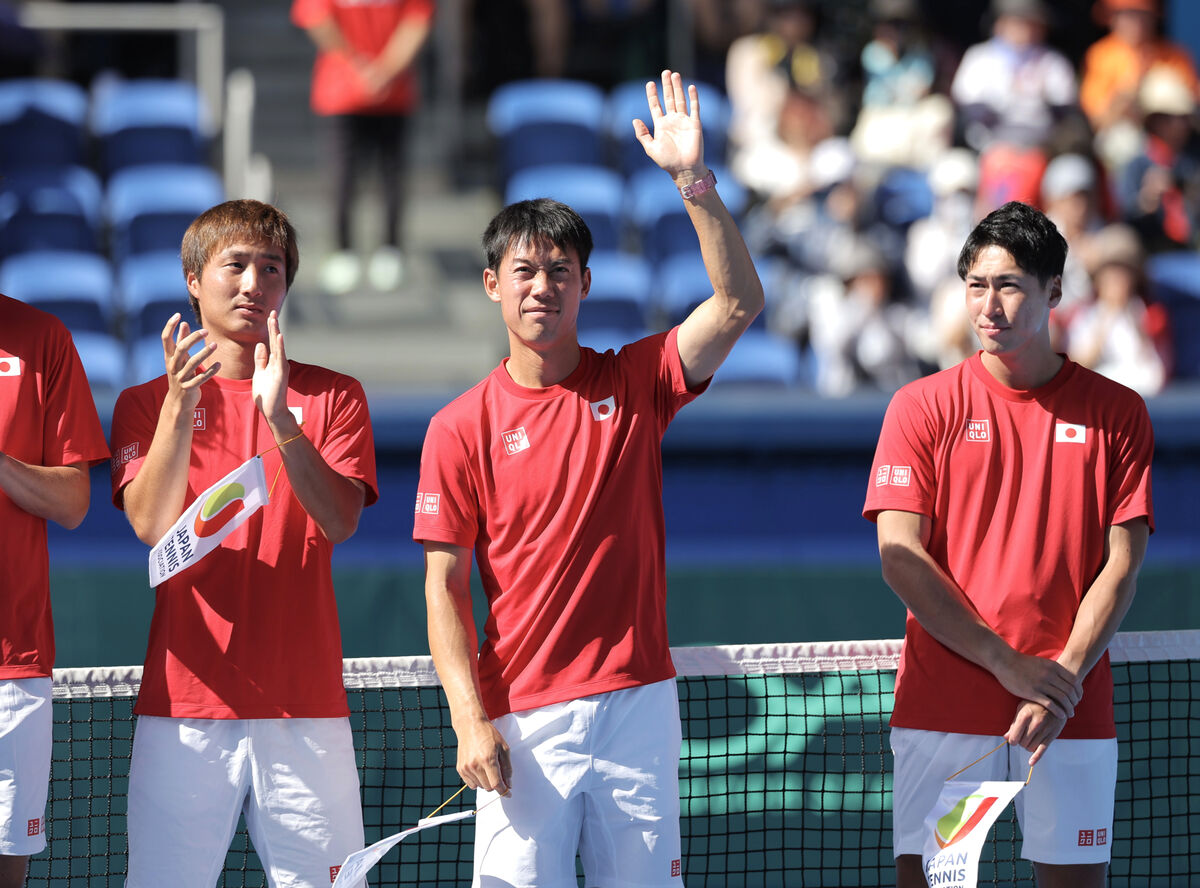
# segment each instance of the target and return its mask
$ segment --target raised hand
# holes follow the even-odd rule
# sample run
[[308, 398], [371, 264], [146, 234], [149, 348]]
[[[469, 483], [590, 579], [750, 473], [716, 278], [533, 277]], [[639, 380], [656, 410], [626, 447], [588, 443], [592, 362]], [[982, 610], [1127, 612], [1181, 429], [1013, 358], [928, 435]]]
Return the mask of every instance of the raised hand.
[[[194, 409], [200, 399], [200, 387], [218, 372], [221, 366], [218, 361], [205, 368], [202, 363], [214, 353], [217, 345], [207, 342], [207, 331], [202, 329], [191, 331], [189, 324], [181, 319], [181, 313], [176, 313], [166, 322], [161, 334], [169, 394], [180, 400], [185, 408]], [[190, 349], [203, 342], [203, 347], [194, 355], [190, 355]]]
[[253, 401], [273, 428], [291, 416], [287, 404], [287, 389], [289, 374], [289, 367], [285, 353], [283, 337], [279, 325], [277, 311], [271, 311], [268, 317], [268, 342], [256, 344], [254, 356], [254, 368], [251, 387]]
[[662, 73], [662, 93], [661, 102], [657, 85], [653, 81], [647, 82], [646, 89], [653, 132], [640, 118], [633, 121], [635, 135], [649, 157], [676, 180], [679, 185], [688, 184], [706, 173], [703, 157], [702, 127], [700, 122], [698, 94], [695, 85], [690, 85], [685, 95], [681, 74], [665, 69]]

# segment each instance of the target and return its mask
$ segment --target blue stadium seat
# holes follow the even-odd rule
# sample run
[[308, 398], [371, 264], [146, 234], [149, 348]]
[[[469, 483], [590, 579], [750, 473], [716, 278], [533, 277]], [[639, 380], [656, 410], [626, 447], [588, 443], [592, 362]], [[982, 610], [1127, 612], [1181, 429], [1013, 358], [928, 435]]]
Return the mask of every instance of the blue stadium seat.
[[119, 264], [132, 255], [161, 250], [179, 250], [183, 233], [196, 216], [224, 199], [223, 185], [218, 175], [209, 167], [193, 165], [157, 164], [126, 168], [113, 175], [107, 186], [106, 212], [111, 230], [111, 250], [114, 260]]
[[5, 173], [25, 167], [82, 165], [85, 160], [88, 96], [83, 88], [69, 81], [33, 77], [0, 80], [0, 170]]
[[1200, 255], [1191, 250], [1154, 255], [1145, 263], [1152, 296], [1166, 307], [1169, 316], [1174, 354], [1174, 378], [1191, 380], [1200, 379]]
[[124, 387], [126, 380], [126, 355], [124, 347], [115, 337], [108, 334], [90, 331], [79, 331], [72, 335], [94, 396], [114, 396]]
[[[613, 87], [606, 96], [605, 113], [605, 130], [613, 165], [627, 177], [648, 169], [657, 170], [657, 166], [649, 159], [640, 143], [635, 138], [632, 123], [633, 119], [640, 119], [653, 129], [644, 80], [624, 82]], [[701, 120], [703, 128], [705, 161], [710, 165], [725, 165], [731, 110], [730, 101], [716, 85], [696, 83], [700, 104]], [[661, 91], [661, 80], [656, 78]]]
[[626, 345], [644, 336], [646, 332], [638, 333], [625, 328], [618, 328], [596, 327], [598, 328], [580, 329], [578, 335], [579, 344], [584, 347], [590, 348], [600, 353], [610, 350], [618, 352]]
[[624, 201], [624, 182], [620, 175], [602, 165], [574, 164], [551, 164], [527, 168], [516, 173], [509, 179], [505, 192], [505, 204], [540, 197], [550, 197], [569, 205], [583, 217], [592, 233], [594, 250], [620, 250], [623, 239]]
[[603, 91], [595, 85], [581, 81], [558, 79], [528, 79], [503, 84], [492, 93], [487, 104], [486, 119], [489, 130], [498, 142], [502, 181], [506, 182], [516, 172], [524, 168], [552, 163], [574, 163], [601, 164], [604, 160], [602, 127], [605, 98]]
[[99, 252], [101, 244], [101, 221], [102, 189], [96, 174], [81, 166], [45, 166], [16, 170], [0, 177], [0, 257], [36, 250], [56, 249]]
[[6, 260], [0, 268], [0, 292], [54, 314], [74, 333], [84, 332], [112, 333], [115, 321], [114, 280], [111, 266], [107, 259], [95, 253], [60, 251], [35, 251], [18, 254]]
[[129, 344], [128, 364], [125, 384], [129, 386], [136, 385], [164, 375], [165, 369], [162, 339], [157, 334], [132, 340]]
[[206, 162], [210, 127], [205, 106], [196, 85], [184, 80], [151, 78], [126, 80], [116, 77], [98, 79], [92, 90], [91, 109], [91, 129], [99, 143], [101, 166], [106, 176], [130, 166], [162, 163], [201, 164]]
[[[635, 173], [627, 184], [626, 212], [628, 220], [638, 235], [643, 255], [653, 263], [662, 263], [673, 254], [693, 252], [698, 249], [697, 237], [680, 194], [669, 176], [656, 167]], [[718, 188], [723, 201], [735, 218], [739, 217], [748, 203], [748, 193], [725, 168], [710, 164], [717, 178]]]
[[579, 326], [583, 330], [626, 330], [632, 339], [647, 335], [650, 315], [652, 277], [648, 264], [640, 257], [612, 251], [594, 251], [588, 261], [592, 274], [590, 291], [580, 310]]
[[904, 229], [916, 220], [928, 217], [933, 211], [934, 196], [926, 175], [918, 170], [895, 166], [885, 174], [877, 189], [875, 197], [881, 216], [886, 223], [894, 227]]
[[118, 266], [117, 281], [125, 317], [125, 338], [132, 342], [147, 337], [157, 337], [168, 319], [176, 312], [181, 312], [186, 320], [191, 318], [187, 290], [178, 249], [154, 251], [128, 257]]
[[724, 362], [714, 375], [712, 383], [714, 387], [731, 385], [778, 388], [795, 386], [804, 382], [804, 364], [797, 343], [762, 330], [750, 329], [741, 336]]

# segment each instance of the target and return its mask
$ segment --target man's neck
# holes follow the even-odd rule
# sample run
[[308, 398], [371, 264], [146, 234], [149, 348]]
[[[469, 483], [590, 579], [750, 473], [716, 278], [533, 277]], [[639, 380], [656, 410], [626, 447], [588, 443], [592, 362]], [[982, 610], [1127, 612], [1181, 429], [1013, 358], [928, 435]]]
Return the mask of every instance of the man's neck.
[[1062, 368], [1064, 361], [1063, 357], [1052, 350], [1048, 350], [1035, 356], [994, 355], [984, 352], [981, 357], [982, 364], [989, 374], [1006, 387], [1020, 391], [1029, 391], [1040, 387], [1050, 382]]
[[510, 341], [510, 356], [504, 366], [511, 379], [519, 385], [528, 388], [545, 388], [558, 384], [568, 377], [578, 367], [580, 360], [580, 349], [578, 343], [574, 340], [544, 352], [535, 350], [522, 343]]
[[221, 366], [216, 375], [221, 378], [234, 379], [248, 379], [252, 377], [255, 369], [254, 358], [256, 344], [250, 344], [229, 340], [218, 340], [216, 350], [207, 362], [210, 366], [213, 362], [219, 362]]

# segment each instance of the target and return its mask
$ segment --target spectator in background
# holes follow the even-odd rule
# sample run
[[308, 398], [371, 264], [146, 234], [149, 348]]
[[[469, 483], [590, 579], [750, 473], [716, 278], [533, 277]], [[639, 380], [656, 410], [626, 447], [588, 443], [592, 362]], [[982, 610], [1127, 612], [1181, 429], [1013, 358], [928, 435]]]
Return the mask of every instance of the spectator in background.
[[1133, 228], [1119, 224], [1106, 227], [1091, 238], [1084, 258], [1092, 280], [1094, 296], [1068, 314], [1065, 326], [1067, 353], [1077, 363], [1131, 388], [1144, 397], [1159, 393], [1167, 381], [1169, 368], [1168, 319], [1164, 305], [1147, 302], [1143, 264], [1144, 252]]
[[695, 74], [697, 81], [711, 84], [725, 91], [726, 61], [732, 42], [745, 35], [757, 32], [763, 27], [766, 13], [766, 0], [687, 0], [692, 22]]
[[951, 95], [960, 116], [966, 143], [980, 152], [994, 142], [1038, 147], [1047, 140], [1056, 121], [1065, 117], [1076, 103], [1077, 88], [1074, 70], [1066, 57], [1045, 43], [1050, 12], [1043, 0], [993, 0], [991, 11], [993, 21], [991, 39], [967, 49], [952, 82]]
[[333, 123], [334, 216], [336, 251], [327, 258], [321, 270], [321, 283], [328, 292], [345, 295], [361, 286], [362, 261], [353, 247], [354, 207], [372, 162], [380, 174], [384, 216], [382, 241], [376, 246], [366, 269], [370, 285], [380, 291], [394, 290], [403, 280], [402, 234], [406, 136], [408, 118], [420, 101], [414, 64], [431, 31], [434, 0], [377, 0], [368, 4], [342, 0], [292, 0], [291, 21], [305, 29], [318, 50], [313, 72], [311, 103], [316, 114], [330, 117]]
[[[821, 104], [832, 113], [839, 109], [834, 86], [838, 67], [833, 56], [821, 48], [818, 39], [818, 19], [815, 5], [805, 0], [769, 0], [765, 30], [741, 37], [730, 45], [726, 67], [726, 89], [732, 112], [730, 127], [730, 164], [735, 169], [745, 169], [747, 164], [738, 157], [743, 152], [787, 152], [787, 146], [780, 146], [780, 119], [789, 97], [797, 92]], [[836, 131], [839, 121], [833, 119], [832, 128]]]
[[1123, 218], [1136, 228], [1144, 244], [1151, 253], [1191, 248], [1197, 244], [1197, 223], [1200, 216], [1200, 153], [1193, 122], [1196, 106], [1195, 93], [1181, 77], [1169, 68], [1154, 68], [1143, 79], [1138, 95], [1138, 104], [1143, 116], [1143, 138], [1140, 149], [1118, 174], [1118, 198]]
[[1096, 133], [1098, 151], [1110, 167], [1118, 167], [1131, 158], [1136, 148], [1140, 117], [1137, 99], [1143, 80], [1152, 68], [1164, 67], [1174, 71], [1195, 95], [1197, 88], [1197, 77], [1192, 58], [1187, 50], [1168, 41], [1160, 33], [1160, 0], [1098, 0], [1094, 8], [1096, 18], [1111, 30], [1089, 48], [1083, 60], [1079, 99], [1082, 108]]
[[1044, 211], [1065, 238], [1069, 247], [1062, 277], [1062, 295], [1056, 312], [1051, 315], [1052, 335], [1057, 332], [1057, 321], [1090, 295], [1091, 281], [1082, 257], [1086, 253], [1090, 238], [1105, 224], [1100, 212], [1097, 169], [1094, 160], [1079, 154], [1068, 153], [1057, 156], [1047, 165], [1040, 184], [1041, 202]]
[[916, 0], [871, 0], [872, 38], [862, 50], [860, 60], [865, 79], [861, 107], [850, 139], [859, 158], [885, 164], [923, 169], [950, 143], [953, 132], [953, 107], [946, 97], [932, 93], [936, 72], [934, 56], [925, 41]]
[[868, 239], [862, 238], [842, 246], [831, 261], [831, 272], [843, 286], [816, 288], [810, 308], [810, 342], [815, 362], [815, 388], [820, 395], [832, 397], [846, 396], [863, 387], [892, 392], [921, 375], [921, 369], [909, 352], [907, 343], [911, 309], [899, 300], [896, 269], [878, 246]]

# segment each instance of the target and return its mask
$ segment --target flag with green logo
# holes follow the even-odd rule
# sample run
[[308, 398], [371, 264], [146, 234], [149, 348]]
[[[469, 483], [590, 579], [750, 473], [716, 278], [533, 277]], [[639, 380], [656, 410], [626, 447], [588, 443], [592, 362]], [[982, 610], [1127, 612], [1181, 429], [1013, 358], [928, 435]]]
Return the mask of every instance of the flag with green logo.
[[149, 577], [151, 587], [156, 587], [169, 578], [197, 562], [214, 549], [257, 510], [270, 501], [261, 456], [255, 456], [200, 494], [152, 549], [149, 556]]
[[948, 780], [944, 784], [939, 798], [925, 819], [925, 844], [922, 857], [926, 879], [931, 888], [976, 888], [979, 860], [983, 845], [993, 824], [1009, 803], [1026, 784], [1022, 781], [986, 781]]

